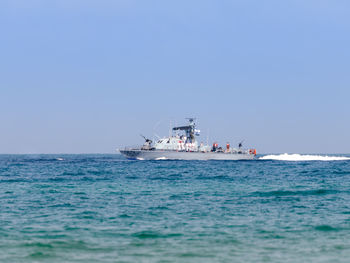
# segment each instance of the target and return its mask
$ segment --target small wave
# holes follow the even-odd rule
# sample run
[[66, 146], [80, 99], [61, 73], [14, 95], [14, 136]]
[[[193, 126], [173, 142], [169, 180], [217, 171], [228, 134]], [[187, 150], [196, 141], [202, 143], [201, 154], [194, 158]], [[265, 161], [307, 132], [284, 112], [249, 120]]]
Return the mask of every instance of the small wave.
[[333, 231], [339, 231], [340, 229], [341, 228], [337, 228], [327, 225], [318, 225], [320, 226], [316, 226], [315, 229], [319, 231], [326, 231], [324, 232]]
[[154, 159], [156, 160], [167, 160], [167, 158], [165, 157], [160, 157], [158, 158]]
[[168, 238], [181, 236], [183, 234], [177, 233], [163, 233], [151, 231], [140, 231], [142, 232], [138, 232], [131, 235], [140, 239], [147, 239], [164, 238]]
[[340, 193], [340, 191], [323, 189], [317, 189], [313, 190], [306, 190], [296, 191], [292, 191], [286, 190], [288, 191], [280, 190], [270, 191], [264, 192], [256, 191], [258, 192], [253, 192], [252, 195], [255, 195], [263, 197], [275, 197], [294, 196], [303, 196], [316, 195], [320, 195], [335, 194]]
[[317, 155], [307, 155], [295, 154], [291, 154], [283, 153], [285, 154], [275, 155], [269, 155], [263, 156], [258, 159], [263, 160], [272, 160], [291, 161], [337, 161], [350, 160], [350, 157], [341, 156], [337, 156]]

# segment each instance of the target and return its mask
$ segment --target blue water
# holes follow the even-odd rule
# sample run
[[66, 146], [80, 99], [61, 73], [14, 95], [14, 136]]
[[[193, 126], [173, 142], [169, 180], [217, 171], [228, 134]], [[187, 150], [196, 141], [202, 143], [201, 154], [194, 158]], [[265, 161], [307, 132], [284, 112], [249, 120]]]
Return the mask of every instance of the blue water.
[[117, 155], [0, 155], [0, 262], [349, 262], [350, 254], [350, 161], [308, 161], [294, 162], [274, 160], [239, 161], [131, 161]]

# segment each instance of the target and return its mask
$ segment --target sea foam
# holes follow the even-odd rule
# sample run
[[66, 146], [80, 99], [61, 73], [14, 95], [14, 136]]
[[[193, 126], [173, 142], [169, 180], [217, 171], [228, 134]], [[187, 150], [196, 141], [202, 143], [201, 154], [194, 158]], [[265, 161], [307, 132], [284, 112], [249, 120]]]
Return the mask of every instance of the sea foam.
[[273, 155], [266, 155], [259, 158], [261, 160], [272, 160], [291, 161], [337, 161], [350, 160], [350, 157], [341, 156], [337, 156], [317, 155], [309, 155], [293, 154], [283, 153], [285, 154]]
[[159, 157], [154, 160], [167, 160], [167, 158], [165, 157]]

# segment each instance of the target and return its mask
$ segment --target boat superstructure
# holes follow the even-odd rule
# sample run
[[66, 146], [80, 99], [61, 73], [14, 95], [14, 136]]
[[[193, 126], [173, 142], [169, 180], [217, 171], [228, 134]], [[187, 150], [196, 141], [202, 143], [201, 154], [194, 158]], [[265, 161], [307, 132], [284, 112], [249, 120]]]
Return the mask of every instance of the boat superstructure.
[[195, 118], [188, 118], [188, 125], [175, 127], [172, 128], [172, 135], [160, 139], [153, 144], [153, 141], [143, 136], [146, 142], [139, 148], [126, 148], [120, 151], [127, 159], [152, 160], [169, 159], [174, 160], [178, 159], [187, 160], [245, 160], [254, 159], [256, 153], [255, 149], [242, 149], [242, 143], [239, 144], [238, 148], [234, 148], [227, 144], [226, 148], [218, 147], [218, 143], [214, 143], [212, 147], [208, 145], [204, 145], [203, 143], [198, 144], [196, 137], [200, 136], [200, 130], [196, 129]]

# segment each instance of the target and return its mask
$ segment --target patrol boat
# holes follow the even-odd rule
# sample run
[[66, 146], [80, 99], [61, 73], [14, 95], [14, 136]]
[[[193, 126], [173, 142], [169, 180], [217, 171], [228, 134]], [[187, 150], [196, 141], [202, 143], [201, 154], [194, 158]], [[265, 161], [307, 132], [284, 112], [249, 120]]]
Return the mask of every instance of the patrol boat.
[[238, 148], [231, 148], [229, 144], [227, 144], [225, 150], [216, 143], [211, 147], [202, 143], [198, 144], [196, 139], [200, 134], [200, 130], [196, 129], [195, 118], [187, 118], [189, 122], [187, 126], [181, 126], [172, 128], [173, 133], [171, 136], [162, 138], [155, 142], [141, 135], [145, 139], [145, 143], [139, 148], [126, 148], [118, 151], [128, 159], [147, 160], [223, 160], [250, 160], [255, 158], [256, 153], [256, 149], [242, 149], [242, 142], [238, 144]]

